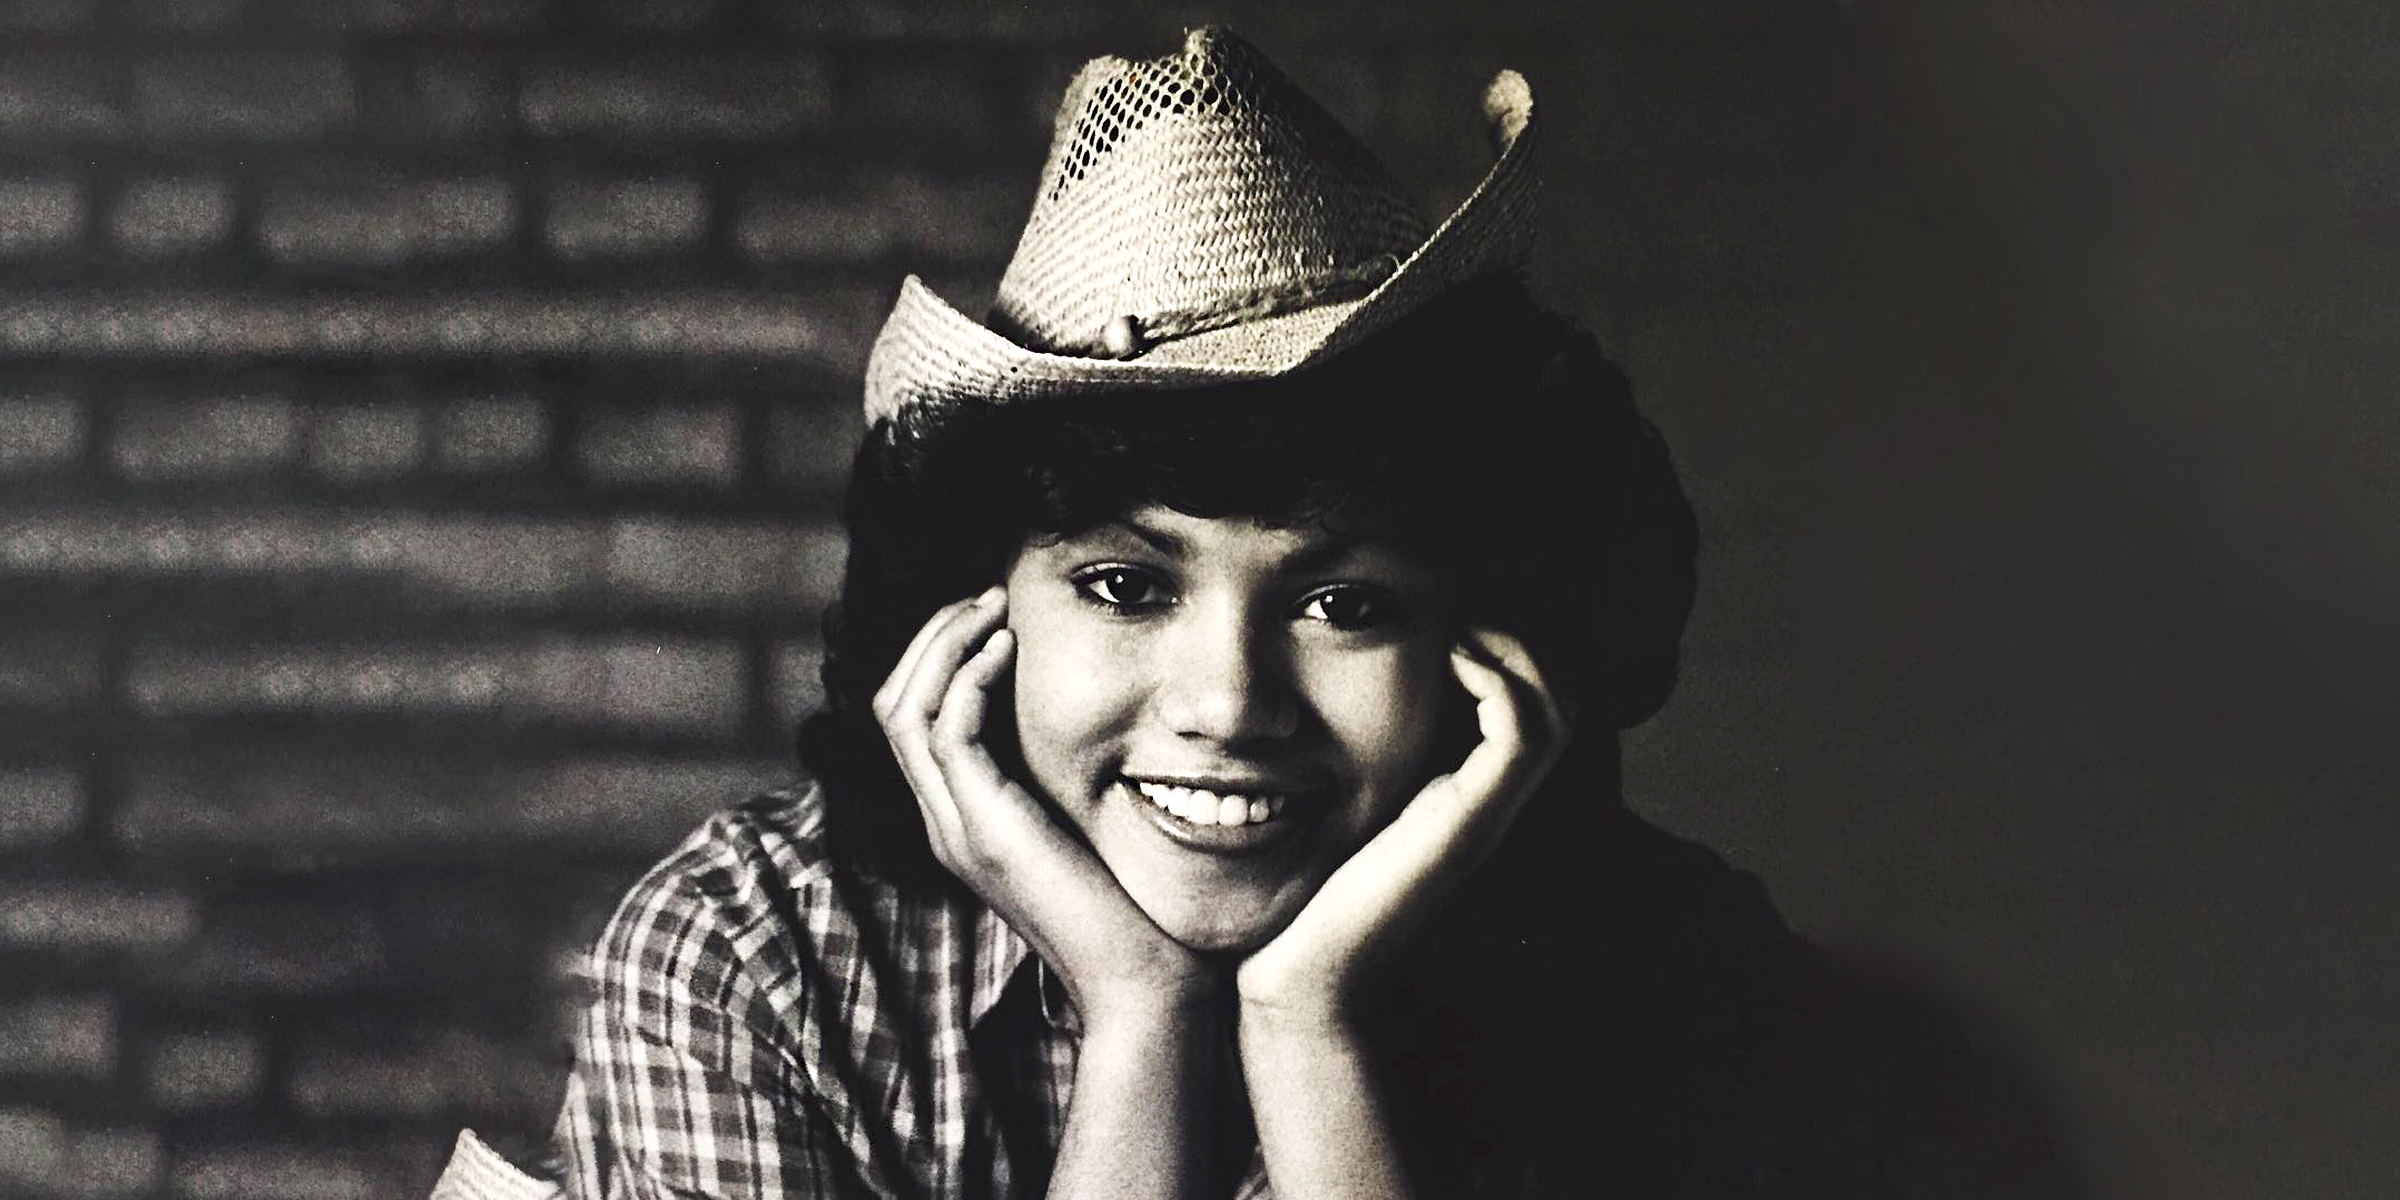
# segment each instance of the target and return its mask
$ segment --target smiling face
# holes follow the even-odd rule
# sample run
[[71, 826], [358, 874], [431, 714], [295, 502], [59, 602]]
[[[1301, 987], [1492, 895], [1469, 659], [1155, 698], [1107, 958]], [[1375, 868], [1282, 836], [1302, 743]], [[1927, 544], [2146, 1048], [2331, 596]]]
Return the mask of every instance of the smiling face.
[[1131, 897], [1171, 937], [1200, 950], [1244, 950], [1263, 944], [1295, 916], [1331, 872], [1398, 811], [1439, 768], [1436, 732], [1456, 686], [1448, 671], [1449, 597], [1430, 569], [1385, 543], [1310, 526], [1275, 528], [1238, 518], [1202, 519], [1154, 505], [1082, 534], [1027, 546], [1007, 574], [1008, 622], [1017, 640], [1013, 701], [1019, 748], [1034, 783], [1081, 832]]

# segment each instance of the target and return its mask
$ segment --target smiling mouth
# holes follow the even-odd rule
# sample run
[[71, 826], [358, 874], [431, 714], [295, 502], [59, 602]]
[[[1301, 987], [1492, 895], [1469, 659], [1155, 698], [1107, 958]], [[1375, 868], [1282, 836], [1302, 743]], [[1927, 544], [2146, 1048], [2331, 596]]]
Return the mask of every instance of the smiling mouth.
[[1323, 806], [1309, 803], [1314, 793], [1216, 790], [1191, 784], [1124, 777], [1119, 786], [1127, 801], [1144, 812], [1159, 831], [1184, 848], [1218, 856], [1250, 854], [1284, 843], [1306, 825]]
[[1288, 797], [1278, 793], [1221, 793], [1197, 787], [1131, 779], [1136, 791], [1154, 806], [1188, 823], [1203, 826], [1237, 826], [1263, 824], [1281, 817]]

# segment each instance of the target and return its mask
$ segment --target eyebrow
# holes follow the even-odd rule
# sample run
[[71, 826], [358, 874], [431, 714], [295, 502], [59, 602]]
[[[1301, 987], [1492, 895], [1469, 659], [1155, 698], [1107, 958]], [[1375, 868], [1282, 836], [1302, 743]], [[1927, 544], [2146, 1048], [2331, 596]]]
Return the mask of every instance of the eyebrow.
[[1162, 554], [1180, 558], [1185, 552], [1186, 546], [1183, 540], [1170, 532], [1141, 522], [1130, 516], [1122, 516], [1109, 523], [1132, 534]]
[[[1356, 552], [1372, 552], [1376, 547], [1390, 545], [1374, 537], [1349, 537], [1327, 534], [1315, 538], [1291, 555], [1284, 566], [1288, 570], [1305, 572], [1316, 569], [1328, 562]], [[1131, 534], [1162, 554], [1172, 557], [1183, 557], [1187, 550], [1186, 541], [1169, 531], [1143, 522], [1128, 514], [1115, 519], [1107, 524]]]

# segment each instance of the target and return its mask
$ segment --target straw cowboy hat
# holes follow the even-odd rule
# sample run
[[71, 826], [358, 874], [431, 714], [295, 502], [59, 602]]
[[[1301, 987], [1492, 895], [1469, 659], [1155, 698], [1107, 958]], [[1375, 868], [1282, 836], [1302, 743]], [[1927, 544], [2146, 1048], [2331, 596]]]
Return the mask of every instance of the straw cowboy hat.
[[1085, 65], [1067, 89], [1031, 215], [998, 289], [988, 323], [968, 318], [911, 275], [873, 348], [866, 373], [866, 416], [871, 425], [920, 400], [1002, 400], [1201, 385], [1281, 375], [1326, 359], [1460, 283], [1523, 268], [1532, 247], [1534, 193], [1532, 96], [1522, 76], [1503, 70], [1485, 90], [1497, 159], [1477, 187], [1437, 226], [1428, 226], [1363, 146], [1247, 43], [1220, 29], [1190, 31], [1180, 52], [1142, 63], [1104, 56]]

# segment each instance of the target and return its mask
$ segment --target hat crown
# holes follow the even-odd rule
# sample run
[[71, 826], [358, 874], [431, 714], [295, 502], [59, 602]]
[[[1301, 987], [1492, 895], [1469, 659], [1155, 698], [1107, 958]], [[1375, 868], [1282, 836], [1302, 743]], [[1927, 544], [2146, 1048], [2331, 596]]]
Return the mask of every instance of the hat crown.
[[1291, 83], [1251, 45], [1221, 29], [1190, 32], [1180, 52], [1145, 62], [1103, 57], [1087, 64], [1069, 87], [1031, 216], [997, 291], [990, 323], [1030, 348], [1056, 353], [1113, 357], [1129, 327], [1146, 340], [1175, 337], [1367, 293], [1425, 241], [1430, 228], [1383, 168], [1339, 122]]

